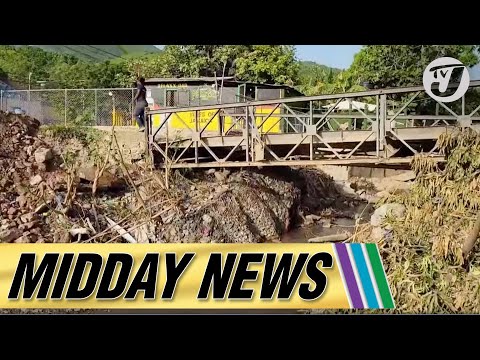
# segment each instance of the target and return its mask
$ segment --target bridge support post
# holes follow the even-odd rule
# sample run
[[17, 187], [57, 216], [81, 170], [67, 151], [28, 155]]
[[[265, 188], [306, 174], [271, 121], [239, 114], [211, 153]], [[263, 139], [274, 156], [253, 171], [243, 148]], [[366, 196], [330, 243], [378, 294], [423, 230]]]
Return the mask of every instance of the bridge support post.
[[[199, 162], [199, 142], [200, 138], [196, 139], [191, 139], [194, 141], [195, 145], [195, 163], [198, 164]], [[197, 109], [195, 112], [195, 134], [198, 134], [199, 130], [199, 123], [198, 125], [199, 117], [199, 113]]]
[[378, 121], [379, 121], [378, 126], [379, 129], [378, 134], [379, 139], [378, 144], [379, 148], [378, 149], [378, 153], [383, 155], [381, 156], [385, 158], [384, 150], [385, 152], [386, 138], [386, 133], [387, 111], [387, 103], [386, 94], [381, 94], [380, 97], [380, 107]]
[[244, 125], [245, 123], [244, 130], [245, 146], [245, 150], [246, 162], [249, 162], [249, 156], [250, 140], [250, 136], [249, 113], [249, 109], [247, 105], [245, 108], [245, 120]]
[[[310, 112], [309, 121], [309, 126], [312, 127], [312, 124], [315, 130], [315, 135], [316, 133], [316, 125], [314, 125], [313, 110], [313, 101], [309, 101]], [[313, 140], [314, 134], [311, 134], [310, 139], [310, 160], [313, 160], [314, 153]]]

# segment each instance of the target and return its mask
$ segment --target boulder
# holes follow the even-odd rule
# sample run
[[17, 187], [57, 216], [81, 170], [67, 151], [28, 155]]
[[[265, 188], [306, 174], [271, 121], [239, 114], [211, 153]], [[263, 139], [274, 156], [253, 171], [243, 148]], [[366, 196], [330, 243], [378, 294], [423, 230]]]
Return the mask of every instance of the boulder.
[[395, 203], [390, 204], [385, 204], [381, 206], [375, 210], [371, 217], [371, 225], [374, 227], [380, 227], [386, 216], [386, 215], [391, 213], [394, 217], [400, 218], [404, 216], [406, 210], [404, 205]]
[[[102, 175], [98, 178], [97, 183], [97, 189], [106, 189], [123, 185], [123, 181], [115, 175], [108, 171], [104, 171]], [[96, 166], [84, 166], [79, 169], [78, 173], [78, 177], [82, 180], [87, 181], [92, 183], [95, 181], [97, 168]]]
[[38, 164], [42, 164], [52, 159], [53, 157], [53, 153], [51, 149], [43, 148], [38, 148], [35, 152], [34, 154], [35, 160], [37, 163]]
[[33, 186], [39, 185], [43, 180], [41, 176], [40, 175], [36, 175], [30, 178], [30, 185]]

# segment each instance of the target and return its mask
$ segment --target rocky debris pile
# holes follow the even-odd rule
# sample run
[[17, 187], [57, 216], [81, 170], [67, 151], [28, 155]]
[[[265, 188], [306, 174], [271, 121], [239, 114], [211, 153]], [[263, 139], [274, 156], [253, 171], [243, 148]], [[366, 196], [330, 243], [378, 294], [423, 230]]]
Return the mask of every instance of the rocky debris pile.
[[[108, 154], [101, 159], [104, 166], [97, 166], [92, 163], [80, 164], [88, 159], [89, 149], [84, 145], [92, 130], [57, 128], [53, 129], [54, 137], [39, 132], [39, 121], [26, 116], [0, 112], [0, 137], [2, 141], [0, 152], [0, 242], [28, 243], [35, 242], [64, 242], [82, 241], [90, 238], [102, 229], [108, 228], [109, 224], [105, 216], [109, 215], [115, 217], [131, 199], [123, 195], [128, 186], [122, 171], [112, 163], [118, 161]], [[132, 176], [142, 181], [142, 175], [131, 170]], [[108, 238], [112, 234], [104, 234]]]
[[346, 181], [337, 181], [337, 186], [340, 191], [351, 197], [361, 199], [373, 204], [377, 202], [382, 198], [391, 194], [400, 194], [409, 190], [413, 184], [413, 180], [416, 178], [416, 174], [412, 171], [405, 171], [399, 174], [383, 178], [376, 178], [366, 179], [362, 177], [353, 177]]
[[[287, 169], [283, 171], [243, 171], [209, 170], [186, 176], [177, 170], [169, 175], [169, 181], [165, 182], [165, 172], [151, 170], [144, 163], [125, 164], [121, 148], [112, 154], [112, 141], [101, 140], [98, 146], [84, 146], [91, 134], [78, 128], [66, 129], [61, 128], [49, 129], [55, 136], [39, 134], [39, 122], [28, 117], [1, 113], [0, 118], [0, 136], [4, 142], [0, 154], [0, 242], [28, 243], [33, 242], [127, 242], [134, 243], [167, 242], [253, 242], [276, 241], [297, 222], [297, 213], [318, 213], [324, 211], [341, 199], [330, 178], [320, 171], [312, 169]], [[66, 148], [65, 141], [74, 141], [80, 139], [73, 152]], [[93, 161], [88, 156], [92, 149], [97, 150]]]
[[[209, 171], [203, 179], [197, 179], [186, 194], [182, 202], [186, 208], [184, 215], [175, 217], [169, 225], [165, 226], [159, 237], [160, 241], [173, 242], [252, 242], [278, 241], [280, 236], [289, 229], [292, 216], [292, 210], [299, 205], [301, 191], [292, 184], [261, 174], [244, 171], [235, 172], [231, 175], [229, 171]], [[197, 196], [207, 190], [209, 195]]]
[[20, 116], [13, 114], [0, 113], [0, 137], [3, 143], [0, 152], [0, 242], [41, 242], [45, 241], [43, 234], [48, 233], [48, 225], [40, 215], [45, 203], [45, 199], [49, 197], [49, 192], [53, 192], [58, 189], [64, 181], [62, 171], [55, 170], [55, 156], [47, 143], [37, 136], [40, 123], [36, 120], [25, 116]]
[[340, 200], [343, 202], [344, 198], [340, 193], [336, 187], [332, 177], [317, 169], [313, 168], [293, 168], [286, 172], [290, 178], [289, 180], [294, 182], [296, 187], [298, 187], [301, 191], [301, 200], [300, 204], [302, 213], [315, 213], [330, 207]]

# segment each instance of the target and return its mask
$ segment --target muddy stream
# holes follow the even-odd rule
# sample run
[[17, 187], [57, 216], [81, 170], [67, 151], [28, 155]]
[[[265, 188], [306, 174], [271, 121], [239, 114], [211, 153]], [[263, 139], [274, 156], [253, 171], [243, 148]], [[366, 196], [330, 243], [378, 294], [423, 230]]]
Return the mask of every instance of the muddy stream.
[[353, 234], [355, 230], [356, 219], [359, 219], [359, 223], [364, 223], [369, 221], [373, 208], [371, 204], [363, 203], [351, 209], [352, 217], [339, 217], [330, 219], [328, 222], [320, 222], [304, 226], [294, 228], [282, 236], [281, 242], [288, 243], [306, 243], [310, 238], [343, 233], [348, 233]]
[[[307, 243], [310, 238], [321, 236], [343, 233], [347, 232], [353, 234], [355, 230], [356, 219], [359, 219], [359, 223], [368, 222], [373, 211], [372, 205], [367, 203], [362, 203], [351, 209], [350, 213], [351, 217], [339, 217], [330, 219], [326, 226], [321, 222], [316, 223], [304, 226], [295, 227], [287, 233], [282, 236], [281, 242], [286, 243]], [[227, 309], [223, 310], [165, 310], [157, 309], [149, 310], [117, 309], [119, 310], [104, 311], [100, 310], [96, 313], [125, 314], [131, 313], [140, 314], [298, 314], [301, 310], [289, 309], [265, 309], [231, 310]]]
[[[353, 234], [355, 230], [356, 218], [361, 223], [368, 222], [373, 211], [373, 205], [366, 203], [362, 203], [350, 209], [348, 213], [348, 217], [338, 217], [329, 219], [327, 222], [320, 221], [309, 225], [299, 226], [292, 229], [281, 238], [281, 242], [288, 243], [307, 243], [310, 238], [347, 232]], [[112, 309], [110, 310], [99, 309], [95, 310], [80, 311], [80, 313], [99, 314], [107, 315], [108, 314], [146, 314], [158, 315], [165, 314], [169, 315], [178, 314], [271, 314], [282, 314], [286, 315], [304, 313], [300, 310], [290, 309], [241, 309], [237, 310], [225, 309], [212, 310], [184, 309]]]

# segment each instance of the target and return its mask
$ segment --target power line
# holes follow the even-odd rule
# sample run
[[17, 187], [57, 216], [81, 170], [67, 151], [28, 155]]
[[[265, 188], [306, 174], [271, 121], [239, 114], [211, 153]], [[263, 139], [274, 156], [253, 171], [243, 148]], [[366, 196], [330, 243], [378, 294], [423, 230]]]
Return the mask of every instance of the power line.
[[69, 50], [73, 52], [78, 54], [79, 53], [90, 58], [94, 60], [98, 60], [93, 57], [93, 56], [83, 53], [79, 52], [79, 51], [72, 48], [67, 45], [61, 45], [63, 46]]
[[115, 58], [119, 57], [119, 55], [115, 54], [112, 53], [107, 51], [104, 49], [98, 48], [94, 46], [90, 45], [84, 45], [100, 51], [109, 55]]
[[84, 45], [77, 45], [76, 47], [78, 51], [85, 55], [90, 56], [94, 58], [94, 60], [101, 61], [105, 60], [104, 59], [104, 57], [100, 56], [99, 55], [97, 52], [93, 51], [88, 48], [83, 48]]
[[105, 57], [95, 51], [90, 49], [84, 45], [77, 45], [75, 46], [75, 50], [76, 52], [89, 57], [95, 61], [104, 61], [105, 59]]

